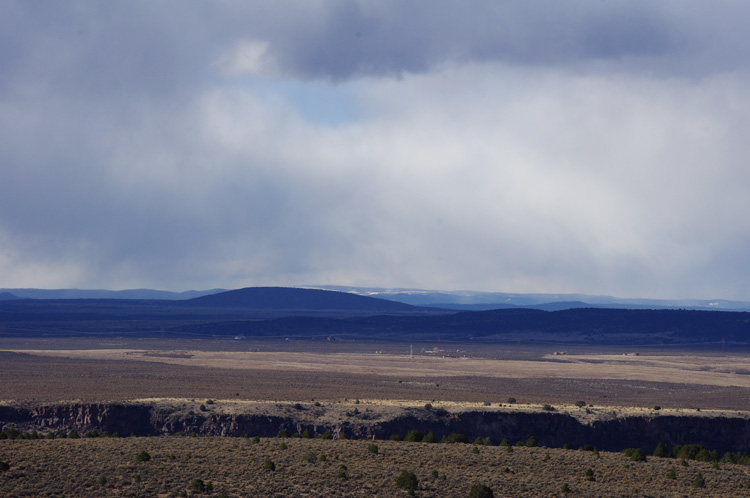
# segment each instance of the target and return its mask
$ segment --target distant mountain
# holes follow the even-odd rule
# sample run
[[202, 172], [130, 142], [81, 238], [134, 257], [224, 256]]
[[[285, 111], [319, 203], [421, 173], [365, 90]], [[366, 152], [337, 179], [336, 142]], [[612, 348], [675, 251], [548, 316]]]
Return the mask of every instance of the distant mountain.
[[135, 289], [114, 291], [110, 290], [55, 289], [18, 288], [14, 289], [0, 289], [0, 293], [5, 292], [9, 293], [18, 298], [39, 299], [130, 299], [141, 300], [145, 299], [166, 300], [184, 300], [225, 291], [223, 289], [216, 289], [200, 291], [191, 290], [182, 292], [176, 292], [147, 289]]
[[11, 293], [7, 292], [0, 292], [0, 300], [15, 300], [20, 299], [19, 297]]
[[416, 307], [403, 303], [330, 290], [270, 287], [256, 287], [223, 292], [186, 300], [88, 299], [0, 299], [0, 329], [5, 337], [64, 336], [212, 337], [342, 338], [361, 340], [383, 339], [390, 340], [525, 342], [642, 345], [719, 345], [750, 344], [750, 313], [721, 311], [614, 309], [583, 307], [581, 302], [561, 302], [538, 305], [565, 308], [554, 311], [516, 307], [486, 311], [454, 311], [425, 307]]
[[[481, 311], [498, 309], [527, 308], [549, 311], [582, 308], [637, 309], [681, 309], [735, 311], [750, 311], [750, 302], [739, 301], [686, 299], [680, 300], [662, 300], [639, 298], [621, 298], [580, 294], [531, 294], [467, 291], [440, 291], [419, 289], [336, 286], [321, 286], [309, 285], [301, 287], [308, 290], [326, 290], [407, 304], [414, 306], [467, 311]], [[55, 289], [34, 289], [6, 288], [0, 290], [0, 297], [6, 292], [17, 298], [44, 299], [111, 299], [187, 301], [194, 298], [228, 292], [224, 289], [196, 290], [176, 292], [148, 289], [134, 289], [114, 291], [107, 290]], [[1, 299], [11, 299], [7, 296]]]
[[555, 311], [580, 308], [589, 308], [602, 307], [592, 305], [592, 304], [579, 301], [562, 301], [558, 302], [554, 302], [522, 306], [503, 303], [475, 304], [460, 304], [448, 302], [436, 303], [421, 306], [427, 307], [431, 307], [448, 310], [473, 311], [486, 311], [502, 309], [516, 309], [520, 308], [541, 310], [546, 311]]
[[391, 300], [418, 306], [468, 310], [482, 310], [516, 308], [530, 308], [551, 311], [589, 307], [616, 309], [682, 309], [736, 311], [750, 311], [750, 302], [723, 300], [702, 300], [698, 299], [666, 300], [639, 298], [621, 298], [580, 294], [530, 294], [466, 291], [442, 291], [396, 288], [395, 289], [339, 286], [320, 286], [315, 288], [328, 289]]
[[276, 310], [347, 311], [389, 313], [412, 312], [419, 311], [410, 305], [389, 300], [330, 290], [309, 289], [280, 287], [251, 287], [237, 290], [223, 292], [191, 299], [183, 302], [184, 306], [220, 308], [237, 308], [261, 310]]

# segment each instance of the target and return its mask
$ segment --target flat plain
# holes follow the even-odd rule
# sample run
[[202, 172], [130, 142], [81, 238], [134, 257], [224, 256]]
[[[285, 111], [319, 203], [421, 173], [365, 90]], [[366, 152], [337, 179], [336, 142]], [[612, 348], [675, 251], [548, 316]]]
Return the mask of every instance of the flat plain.
[[747, 351], [633, 349], [572, 346], [498, 344], [417, 344], [356, 341], [212, 340], [168, 340], [144, 339], [96, 340], [78, 338], [62, 339], [4, 339], [0, 339], [0, 399], [22, 403], [54, 402], [75, 400], [100, 402], [145, 398], [206, 398], [293, 401], [354, 398], [457, 402], [503, 402], [512, 396], [520, 402], [572, 404], [581, 399], [597, 405], [716, 409], [750, 411], [750, 358]]

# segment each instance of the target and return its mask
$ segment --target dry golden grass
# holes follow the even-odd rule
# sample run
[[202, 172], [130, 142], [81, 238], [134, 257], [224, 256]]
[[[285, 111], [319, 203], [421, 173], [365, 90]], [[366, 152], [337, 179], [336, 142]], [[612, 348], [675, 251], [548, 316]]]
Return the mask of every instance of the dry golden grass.
[[423, 354], [407, 355], [352, 353], [258, 352], [184, 350], [159, 351], [126, 349], [83, 349], [67, 350], [15, 349], [14, 352], [46, 357], [109, 361], [139, 361], [202, 368], [213, 368], [267, 371], [302, 372], [334, 372], [344, 374], [372, 375], [396, 377], [454, 377], [477, 376], [488, 378], [553, 378], [651, 381], [657, 379], [662, 382], [750, 388], [750, 359], [743, 355], [734, 355], [720, 358], [697, 355], [663, 355], [633, 356], [596, 354], [555, 356], [546, 354], [539, 360], [528, 360], [436, 357]]
[[[248, 439], [170, 437], [150, 438], [0, 441], [0, 460], [9, 462], [11, 469], [0, 473], [0, 496], [13, 497], [29, 496], [42, 497], [158, 496], [165, 497], [192, 495], [191, 484], [196, 478], [213, 484], [212, 496], [309, 496], [399, 497], [407, 494], [395, 486], [396, 478], [403, 469], [414, 471], [419, 480], [418, 497], [466, 497], [471, 485], [478, 482], [490, 486], [498, 497], [565, 496], [559, 489], [566, 482], [571, 490], [570, 496], [596, 497], [623, 496], [695, 497], [750, 496], [749, 477], [747, 467], [725, 464], [716, 469], [710, 464], [691, 461], [685, 468], [677, 460], [652, 458], [646, 463], [631, 463], [624, 455], [541, 448], [515, 448], [508, 454], [505, 447], [480, 446], [476, 455], [469, 444], [436, 444], [377, 441], [378, 454], [367, 452], [371, 441], [343, 441], [292, 439], [261, 439], [257, 445]], [[706, 488], [696, 488], [690, 483], [699, 471], [706, 480]], [[151, 461], [138, 462], [135, 457], [144, 450], [150, 454]], [[263, 464], [268, 458], [275, 463], [276, 471], [263, 470]], [[585, 470], [593, 469], [595, 481], [586, 481]], [[315, 462], [307, 462], [304, 457], [309, 452], [315, 455]], [[669, 469], [675, 469], [676, 480], [666, 478]]]
[[452, 402], [499, 403], [513, 397], [524, 403], [571, 404], [580, 399], [599, 406], [632, 406], [692, 409], [750, 410], [750, 362], [744, 353], [677, 351], [667, 354], [658, 350], [642, 350], [640, 356], [623, 356], [624, 350], [583, 347], [567, 347], [568, 355], [550, 355], [555, 346], [452, 345], [447, 353], [459, 358], [433, 357], [422, 352], [428, 345], [414, 345], [414, 358], [408, 357], [409, 345], [393, 343], [302, 341], [242, 341], [114, 339], [4, 339], [0, 340], [0, 399], [32, 403], [77, 400], [92, 402], [146, 398], [214, 398], [252, 400], [301, 401], [313, 398], [332, 400], [350, 398]]

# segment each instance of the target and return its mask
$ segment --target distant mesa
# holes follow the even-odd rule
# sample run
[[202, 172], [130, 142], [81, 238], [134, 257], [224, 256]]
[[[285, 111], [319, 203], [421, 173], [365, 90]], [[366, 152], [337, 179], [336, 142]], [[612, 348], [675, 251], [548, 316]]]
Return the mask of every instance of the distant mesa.
[[408, 312], [414, 312], [416, 308], [408, 304], [343, 292], [327, 290], [279, 287], [252, 287], [223, 292], [183, 301], [186, 306], [221, 308], [238, 308], [260, 310], [329, 310], [387, 312], [391, 313]]

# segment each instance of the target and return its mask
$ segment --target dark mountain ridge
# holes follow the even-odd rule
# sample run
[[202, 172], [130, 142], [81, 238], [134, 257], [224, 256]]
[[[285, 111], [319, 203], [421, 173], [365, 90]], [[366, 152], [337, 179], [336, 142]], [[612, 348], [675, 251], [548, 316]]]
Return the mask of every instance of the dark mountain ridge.
[[329, 290], [277, 287], [251, 287], [194, 298], [184, 301], [180, 305], [195, 307], [224, 308], [236, 308], [266, 310], [305, 310], [318, 311], [327, 310], [360, 311], [386, 313], [411, 312], [416, 311], [417, 307], [406, 304], [388, 300]]
[[689, 309], [735, 311], [750, 311], [750, 302], [721, 299], [663, 299], [641, 298], [621, 298], [603, 295], [570, 294], [514, 293], [471, 291], [467, 290], [457, 291], [441, 291], [418, 289], [360, 287], [340, 286], [321, 286], [317, 288], [335, 290], [388, 299], [418, 306], [438, 307], [442, 308], [483, 310], [514, 307], [527, 307], [551, 310], [567, 307], [591, 307], [630, 309]]
[[735, 343], [750, 344], [750, 313], [683, 310], [631, 310], [591, 308], [548, 311], [518, 308], [477, 312], [462, 312], [438, 315], [415, 315], [405, 316], [383, 315], [342, 318], [299, 316], [251, 321], [229, 321], [221, 323], [193, 325], [173, 330], [177, 334], [195, 334], [232, 335], [275, 337], [312, 337], [344, 334], [348, 337], [391, 340], [518, 341], [564, 342], [586, 344], [629, 344], [634, 345]]
[[750, 313], [721, 311], [574, 308], [555, 311], [521, 308], [498, 309], [487, 311], [456, 311], [414, 307], [406, 304], [334, 291], [270, 287], [241, 289], [182, 301], [110, 299], [43, 300], [23, 299], [0, 301], [0, 334], [7, 336], [74, 335], [200, 336], [297, 337], [345, 336], [350, 339], [475, 341], [507, 342], [516, 340], [591, 344], [698, 344], [725, 343], [750, 344]]

